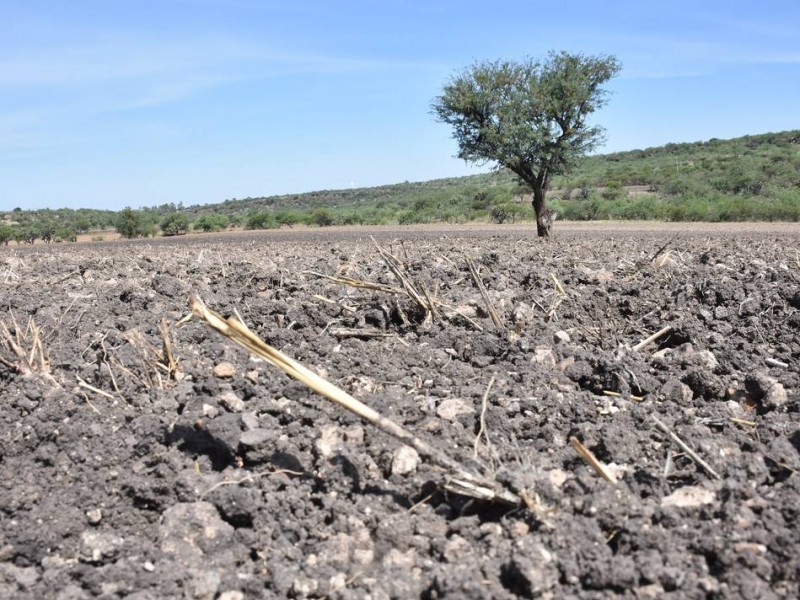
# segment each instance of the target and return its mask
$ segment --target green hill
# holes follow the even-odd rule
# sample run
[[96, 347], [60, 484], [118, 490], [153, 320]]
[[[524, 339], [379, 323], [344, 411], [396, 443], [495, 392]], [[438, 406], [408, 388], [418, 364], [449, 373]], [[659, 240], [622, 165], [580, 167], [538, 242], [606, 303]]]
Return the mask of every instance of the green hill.
[[[575, 173], [553, 180], [548, 200], [563, 219], [648, 219], [686, 221], [800, 220], [800, 129], [720, 140], [686, 143], [586, 157]], [[214, 231], [234, 225], [253, 228], [266, 228], [303, 223], [318, 226], [338, 224], [397, 224], [429, 222], [505, 221], [534, 218], [525, 192], [508, 172], [502, 171], [471, 176], [373, 187], [226, 200], [222, 203], [189, 206], [166, 204], [133, 210], [141, 221], [140, 233], [149, 234], [168, 217], [183, 214], [196, 230]], [[20, 240], [48, 236], [52, 239], [71, 239], [68, 232], [98, 229], [113, 225], [122, 213], [82, 209], [69, 209], [30, 211], [18, 209], [0, 215], [0, 243], [11, 238]]]

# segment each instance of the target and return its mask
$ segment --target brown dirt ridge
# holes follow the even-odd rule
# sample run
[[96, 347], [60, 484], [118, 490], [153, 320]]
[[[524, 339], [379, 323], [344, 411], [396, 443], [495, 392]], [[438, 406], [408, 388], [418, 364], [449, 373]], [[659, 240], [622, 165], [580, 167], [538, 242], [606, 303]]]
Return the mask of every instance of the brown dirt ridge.
[[[557, 223], [552, 240], [538, 240], [530, 225], [291, 230], [0, 249], [0, 597], [25, 599], [286, 598], [797, 598], [800, 591], [800, 228], [795, 224], [737, 224]], [[418, 436], [444, 455], [518, 495], [519, 505], [485, 501], [444, 488], [442, 468], [230, 342], [196, 317], [181, 324], [192, 292], [221, 315], [238, 317], [259, 337]]]

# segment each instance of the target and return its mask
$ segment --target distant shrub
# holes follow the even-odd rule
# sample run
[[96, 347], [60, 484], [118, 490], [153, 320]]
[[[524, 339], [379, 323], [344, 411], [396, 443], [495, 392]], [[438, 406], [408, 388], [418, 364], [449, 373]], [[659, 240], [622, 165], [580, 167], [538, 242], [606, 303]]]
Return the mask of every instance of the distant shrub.
[[149, 216], [140, 211], [133, 210], [129, 207], [125, 207], [117, 216], [115, 223], [115, 227], [122, 237], [127, 238], [148, 237], [155, 234], [155, 225]]
[[227, 215], [219, 214], [207, 214], [199, 217], [193, 222], [193, 228], [198, 231], [209, 232], [215, 232], [224, 230], [229, 226], [230, 220]]
[[183, 235], [187, 233], [189, 228], [189, 220], [185, 213], [174, 212], [164, 217], [160, 224], [161, 233], [166, 236]]
[[249, 215], [246, 222], [246, 229], [271, 229], [277, 227], [277, 223], [272, 212], [256, 212]]
[[307, 219], [307, 223], [310, 225], [323, 227], [333, 225], [335, 221], [332, 212], [326, 208], [316, 208], [310, 212]]
[[292, 226], [303, 222], [304, 218], [302, 214], [298, 212], [286, 210], [282, 210], [275, 213], [275, 221], [280, 226]]

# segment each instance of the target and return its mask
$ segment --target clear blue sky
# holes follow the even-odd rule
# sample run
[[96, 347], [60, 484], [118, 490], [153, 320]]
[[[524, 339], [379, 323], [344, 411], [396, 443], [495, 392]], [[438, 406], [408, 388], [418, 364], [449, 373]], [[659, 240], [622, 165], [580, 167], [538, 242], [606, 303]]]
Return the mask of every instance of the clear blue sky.
[[623, 73], [609, 85], [613, 97], [595, 119], [608, 130], [604, 152], [800, 128], [800, 4], [799, 0], [723, 1], [592, 1], [355, 0], [338, 2], [310, 0], [0, 0], [0, 209], [74, 207], [113, 209], [182, 202], [186, 205], [246, 197], [432, 179], [478, 172], [457, 159], [449, 128], [432, 120], [429, 104], [451, 74], [477, 60], [544, 56], [550, 49], [613, 54], [623, 62]]

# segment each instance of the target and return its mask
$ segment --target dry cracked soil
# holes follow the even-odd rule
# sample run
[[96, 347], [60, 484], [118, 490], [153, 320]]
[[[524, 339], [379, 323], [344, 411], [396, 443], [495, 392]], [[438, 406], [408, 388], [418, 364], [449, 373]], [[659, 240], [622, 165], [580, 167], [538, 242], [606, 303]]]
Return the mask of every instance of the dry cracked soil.
[[[0, 248], [0, 597], [25, 599], [286, 598], [797, 598], [800, 591], [800, 428], [800, 229], [795, 226], [741, 227], [571, 227], [565, 223], [550, 241], [540, 241], [525, 227], [287, 231], [126, 242]], [[517, 495], [517, 506], [460, 495], [445, 488], [448, 472], [230, 342], [197, 318], [180, 324], [192, 292], [224, 316], [236, 315], [263, 339], [411, 431], [442, 453]], [[400, 270], [425, 302], [415, 301], [389, 269], [375, 245], [396, 257]], [[580, 443], [600, 462], [597, 468], [575, 450]], [[467, 262], [471, 260], [486, 291], [484, 298]]]

